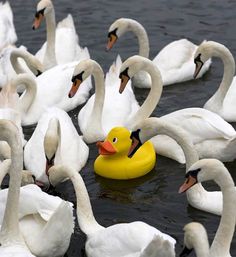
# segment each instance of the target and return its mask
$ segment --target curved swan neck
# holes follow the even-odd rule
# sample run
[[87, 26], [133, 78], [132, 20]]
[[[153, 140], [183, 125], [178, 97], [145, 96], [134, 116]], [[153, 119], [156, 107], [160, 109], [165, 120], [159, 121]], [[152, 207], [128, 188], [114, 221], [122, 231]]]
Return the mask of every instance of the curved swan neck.
[[92, 75], [94, 76], [95, 88], [95, 96], [94, 103], [91, 115], [88, 122], [87, 127], [91, 125], [92, 124], [95, 124], [91, 127], [93, 127], [94, 130], [94, 125], [98, 129], [102, 129], [102, 114], [105, 97], [105, 87], [104, 74], [102, 68], [97, 63], [93, 62], [93, 68], [91, 74]]
[[142, 25], [136, 21], [131, 19], [127, 19], [128, 24], [127, 31], [131, 31], [135, 34], [138, 39], [139, 47], [139, 55], [144, 57], [149, 58], [149, 50], [150, 52], [149, 45], [149, 41], [148, 36], [146, 31]]
[[148, 140], [157, 135], [161, 135], [163, 134], [168, 136], [172, 138], [180, 145], [183, 150], [186, 160], [186, 169], [188, 170], [192, 164], [199, 160], [197, 151], [196, 151], [190, 138], [184, 130], [179, 127], [173, 125], [162, 120], [158, 118], [148, 118], [143, 122], [139, 125], [137, 125], [137, 126], [141, 128], [140, 134], [140, 138], [142, 143]]
[[212, 57], [218, 57], [223, 61], [224, 69], [223, 77], [219, 87], [215, 94], [211, 97], [209, 101], [211, 101], [215, 102], [216, 107], [220, 108], [222, 105], [226, 94], [232, 83], [235, 72], [235, 62], [233, 57], [229, 50], [224, 46], [218, 43], [214, 42], [210, 42], [210, 46], [212, 47]]
[[141, 66], [139, 70], [142, 70], [147, 72], [150, 74], [152, 82], [151, 84], [151, 88], [147, 98], [146, 99], [140, 108], [128, 123], [129, 123], [129, 127], [133, 127], [134, 126], [143, 120], [149, 117], [152, 113], [159, 101], [162, 93], [163, 85], [163, 84], [160, 72], [157, 67], [153, 64], [147, 61], [143, 61], [143, 62], [142, 68]]
[[20, 74], [12, 81], [11, 86], [14, 90], [16, 90], [18, 85], [23, 84], [25, 85], [26, 89], [24, 93], [20, 98], [20, 106], [19, 104], [20, 112], [23, 113], [27, 113], [36, 95], [37, 91], [37, 85], [35, 79], [31, 76], [27, 74]]
[[[93, 214], [92, 208], [87, 190], [83, 180], [80, 174], [73, 169], [67, 166], [54, 166], [53, 168], [56, 176], [69, 177], [71, 180], [73, 184], [76, 196], [77, 202], [77, 217], [79, 225], [82, 231], [88, 236], [98, 231], [99, 230], [103, 229], [103, 227], [97, 223]], [[50, 170], [49, 173], [50, 175]]]
[[23, 73], [27, 73], [22, 66], [19, 61], [18, 58], [22, 58], [25, 62], [29, 68], [30, 69], [32, 68], [30, 67], [35, 67], [34, 63], [34, 59], [36, 59], [36, 57], [35, 57], [27, 51], [25, 50], [19, 49], [15, 49], [11, 52], [10, 57], [11, 64], [13, 68], [17, 74]]
[[221, 169], [221, 174], [214, 181], [220, 186], [223, 196], [223, 209], [221, 218], [219, 226], [212, 244], [210, 250], [210, 256], [214, 257], [229, 256], [231, 242], [234, 234], [236, 218], [235, 210], [236, 200], [236, 193], [233, 181], [227, 169], [223, 166], [218, 168]]
[[14, 124], [10, 122], [5, 120], [0, 120], [0, 140], [7, 141], [11, 149], [11, 164], [9, 174], [10, 172], [10, 179], [7, 200], [6, 207], [3, 220], [0, 235], [0, 239], [2, 243], [5, 240], [9, 241], [9, 238], [14, 241], [20, 239], [18, 216], [19, 197], [21, 181], [21, 171], [23, 168], [23, 154], [22, 141], [19, 132], [17, 128]]
[[56, 33], [56, 29], [55, 12], [53, 6], [51, 10], [48, 14], [45, 15], [46, 22], [47, 40], [46, 49], [44, 57], [43, 64], [45, 69], [49, 69], [57, 65], [56, 54], [55, 45], [56, 45], [55, 41]]

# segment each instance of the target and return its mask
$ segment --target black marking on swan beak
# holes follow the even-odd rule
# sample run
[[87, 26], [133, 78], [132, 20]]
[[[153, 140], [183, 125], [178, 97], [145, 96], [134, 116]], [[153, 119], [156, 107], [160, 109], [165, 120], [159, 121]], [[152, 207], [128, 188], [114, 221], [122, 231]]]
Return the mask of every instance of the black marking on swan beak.
[[117, 27], [115, 30], [114, 28], [114, 30], [109, 32], [108, 35], [108, 37], [110, 40], [112, 35], [116, 37], [117, 39], [118, 37], [116, 33], [118, 29]]
[[72, 83], [75, 83], [77, 79], [81, 81], [82, 83], [83, 79], [82, 77], [84, 72], [84, 71], [83, 71], [77, 75], [73, 76], [71, 80]]
[[40, 76], [43, 72], [37, 69], [37, 72], [36, 77]]
[[44, 16], [44, 12], [46, 8], [47, 7], [44, 8], [40, 10], [35, 13], [35, 18], [39, 18], [40, 14]]
[[191, 170], [186, 173], [185, 178], [189, 178], [189, 176], [190, 176], [196, 179], [197, 181], [197, 177], [198, 173], [202, 170], [199, 168], [195, 170]]
[[126, 68], [126, 69], [119, 74], [119, 78], [122, 79], [122, 75], [123, 75], [129, 78], [130, 80], [130, 76], [128, 74], [129, 67]]
[[132, 146], [131, 144], [130, 150], [128, 156], [130, 159], [142, 145], [142, 143], [140, 139], [139, 134], [141, 130], [142, 129], [137, 129], [137, 130], [132, 132], [130, 136], [130, 138], [132, 141]]

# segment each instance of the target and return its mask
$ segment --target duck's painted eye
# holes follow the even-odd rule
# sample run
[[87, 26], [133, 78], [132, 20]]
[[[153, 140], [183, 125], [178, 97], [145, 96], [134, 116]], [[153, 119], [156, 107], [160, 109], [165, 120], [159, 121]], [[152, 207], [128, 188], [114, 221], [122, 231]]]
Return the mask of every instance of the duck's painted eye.
[[117, 138], [113, 138], [113, 143], [116, 143], [118, 139]]

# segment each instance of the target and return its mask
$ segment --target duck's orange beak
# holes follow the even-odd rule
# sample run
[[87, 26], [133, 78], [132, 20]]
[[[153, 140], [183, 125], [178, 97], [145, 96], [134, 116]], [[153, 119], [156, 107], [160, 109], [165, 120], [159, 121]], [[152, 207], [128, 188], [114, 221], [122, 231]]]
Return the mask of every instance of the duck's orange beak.
[[107, 50], [107, 51], [111, 49], [117, 40], [117, 37], [116, 36], [112, 34], [112, 35], [109, 36], [106, 48]]
[[73, 82], [73, 83], [69, 93], [68, 96], [70, 98], [71, 98], [75, 95], [78, 90], [80, 85], [82, 82], [81, 80], [77, 79]]
[[183, 185], [179, 188], [179, 193], [182, 193], [186, 191], [190, 188], [197, 183], [197, 179], [191, 176], [189, 176], [185, 181]]
[[39, 17], [35, 17], [34, 22], [32, 27], [34, 30], [39, 28], [42, 21], [44, 17], [44, 15], [40, 13], [38, 16]]
[[109, 141], [105, 141], [103, 142], [97, 142], [97, 144], [96, 144], [99, 149], [99, 154], [102, 155], [112, 155], [118, 152], [116, 150], [113, 146]]

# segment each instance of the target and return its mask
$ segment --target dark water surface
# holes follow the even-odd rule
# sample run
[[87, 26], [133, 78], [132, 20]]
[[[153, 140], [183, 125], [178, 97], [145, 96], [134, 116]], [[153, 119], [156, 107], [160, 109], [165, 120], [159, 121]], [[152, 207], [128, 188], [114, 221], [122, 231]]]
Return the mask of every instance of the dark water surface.
[[[150, 58], [153, 59], [159, 50], [171, 41], [185, 37], [198, 45], [204, 39], [217, 41], [226, 45], [235, 56], [236, 52], [236, 20], [235, 16], [236, 10], [236, 1], [225, 0], [197, 1], [150, 0], [146, 1], [136, 0], [122, 0], [118, 1], [110, 0], [89, 0], [85, 1], [69, 0], [55, 0], [56, 18], [58, 22], [70, 12], [73, 16], [80, 41], [80, 45], [88, 47], [91, 57], [99, 62], [106, 71], [115, 59], [118, 52], [124, 59], [138, 52], [137, 41], [135, 37], [127, 34], [121, 38], [111, 52], [105, 52], [108, 28], [114, 20], [121, 17], [134, 18], [144, 25], [148, 33], [150, 41]], [[137, 220], [142, 220], [171, 235], [177, 240], [176, 251], [178, 255], [183, 245], [183, 226], [190, 221], [197, 221], [202, 223], [207, 229], [210, 241], [213, 239], [219, 222], [219, 217], [197, 210], [189, 206], [185, 195], [179, 195], [177, 191], [184, 178], [185, 166], [163, 157], [158, 156], [155, 170], [144, 177], [130, 181], [117, 182], [96, 176], [93, 171], [93, 163], [98, 154], [95, 145], [90, 145], [90, 151], [89, 160], [86, 166], [81, 172], [90, 195], [95, 217], [101, 225], [108, 226], [120, 222], [129, 222]], [[202, 107], [206, 100], [213, 94], [220, 82], [223, 71], [222, 63], [218, 59], [214, 59], [211, 69], [202, 79], [165, 87], [160, 103], [152, 116], [160, 116], [178, 109], [189, 107]], [[40, 48], [46, 37], [44, 25], [37, 32], [31, 29], [37, 1], [21, 0], [10, 0], [14, 14], [14, 20], [18, 37], [18, 45], [22, 44], [26, 46], [30, 52], [34, 53]], [[72, 237], [70, 246], [67, 253], [68, 257], [83, 256], [81, 251], [84, 247], [85, 237], [76, 223], [75, 231]], [[65, 199], [75, 202], [75, 196], [71, 182], [66, 182], [55, 188], [58, 194]], [[141, 103], [149, 90], [135, 89], [137, 98]], [[236, 182], [236, 162], [226, 164]], [[236, 257], [236, 237], [234, 237], [231, 248], [231, 255]], [[78, 109], [70, 113], [74, 123], [77, 127], [77, 117]], [[33, 129], [24, 129], [28, 138]], [[216, 189], [215, 184], [209, 184], [208, 189]]]

